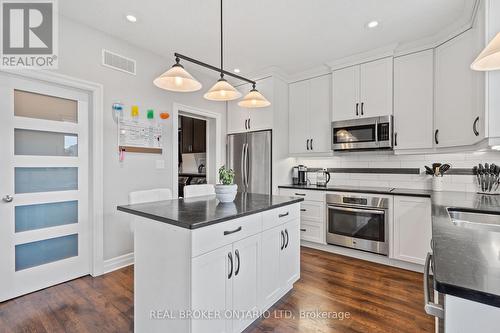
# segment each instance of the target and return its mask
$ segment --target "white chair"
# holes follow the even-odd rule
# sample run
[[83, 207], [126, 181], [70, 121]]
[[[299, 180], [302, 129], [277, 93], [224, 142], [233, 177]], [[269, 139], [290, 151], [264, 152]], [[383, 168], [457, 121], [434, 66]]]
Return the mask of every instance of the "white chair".
[[200, 184], [198, 185], [188, 185], [184, 187], [184, 198], [198, 197], [200, 196], [215, 195], [215, 188], [213, 184]]
[[157, 189], [131, 192], [129, 194], [129, 204], [135, 204], [151, 202], [158, 201], [168, 200], [172, 199], [172, 193], [170, 189], [166, 188], [161, 188]]

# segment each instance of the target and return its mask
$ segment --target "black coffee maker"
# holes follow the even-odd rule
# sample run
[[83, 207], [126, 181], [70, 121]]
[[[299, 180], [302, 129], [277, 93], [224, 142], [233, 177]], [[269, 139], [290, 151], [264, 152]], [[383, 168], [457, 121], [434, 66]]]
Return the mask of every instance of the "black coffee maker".
[[294, 185], [307, 185], [307, 167], [303, 165], [301, 165], [293, 167], [292, 174], [292, 180]]

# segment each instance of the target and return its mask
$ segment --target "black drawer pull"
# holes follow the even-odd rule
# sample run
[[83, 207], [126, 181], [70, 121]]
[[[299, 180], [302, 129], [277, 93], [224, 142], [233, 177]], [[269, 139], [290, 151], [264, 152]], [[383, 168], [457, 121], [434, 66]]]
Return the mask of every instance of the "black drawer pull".
[[304, 229], [300, 229], [300, 231], [306, 232], [308, 230]]
[[289, 212], [285, 212], [287, 213], [279, 214], [278, 217], [281, 218], [285, 217], [289, 215]]
[[224, 231], [224, 235], [228, 235], [238, 232], [242, 230], [242, 227], [241, 226], [236, 229], [231, 231]]
[[306, 194], [299, 193], [295, 193], [296, 196], [304, 196], [305, 198]]
[[308, 210], [304, 209], [300, 209], [301, 212], [306, 212]]

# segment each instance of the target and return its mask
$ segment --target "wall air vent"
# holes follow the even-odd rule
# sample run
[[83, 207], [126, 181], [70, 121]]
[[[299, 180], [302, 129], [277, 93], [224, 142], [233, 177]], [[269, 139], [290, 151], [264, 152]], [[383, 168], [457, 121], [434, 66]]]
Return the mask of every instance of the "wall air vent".
[[111, 68], [116, 70], [134, 75], [136, 75], [136, 61], [134, 60], [104, 49], [102, 51], [102, 65], [106, 67]]

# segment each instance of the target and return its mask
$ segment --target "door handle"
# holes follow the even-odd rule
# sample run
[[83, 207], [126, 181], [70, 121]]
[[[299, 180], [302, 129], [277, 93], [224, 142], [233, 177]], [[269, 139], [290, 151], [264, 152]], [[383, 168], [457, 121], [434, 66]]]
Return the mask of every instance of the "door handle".
[[285, 240], [285, 236], [283, 231], [281, 231], [281, 245], [280, 247], [282, 251], [284, 248]]
[[439, 144], [438, 136], [439, 130], [440, 129], [436, 129], [435, 132], [434, 137], [436, 145], [437, 144]]
[[307, 139], [306, 145], [306, 149], [309, 150], [309, 139]]
[[310, 139], [310, 149], [313, 150], [313, 139]]
[[361, 115], [364, 115], [364, 102], [362, 102], [361, 105]]
[[228, 275], [228, 279], [231, 279], [233, 272], [233, 259], [232, 254], [230, 251], [228, 254], [228, 257], [230, 265], [230, 271]]
[[356, 116], [359, 116], [359, 103], [356, 103], [356, 109], [355, 107], [356, 112]]
[[301, 212], [305, 212], [308, 210], [306, 209], [301, 208], [300, 210]]
[[289, 235], [287, 229], [285, 229], [286, 241], [284, 248], [288, 248], [287, 247], [289, 243]]
[[242, 176], [243, 186], [246, 186], [246, 182], [245, 161], [245, 149], [246, 147], [244, 143], [242, 147], [241, 160], [241, 174]]
[[249, 147], [248, 142], [246, 145], [245, 160], [246, 183], [246, 188], [248, 188], [249, 184], [249, 171], [250, 167], [249, 160]]
[[236, 267], [234, 276], [237, 276], [239, 274], [240, 268], [240, 255], [238, 250], [235, 250], [235, 255], [237, 262], [237, 267]]
[[444, 309], [442, 305], [436, 304], [430, 301], [430, 295], [431, 291], [429, 288], [430, 267], [432, 259], [432, 254], [428, 252], [426, 259], [424, 269], [424, 277], [423, 281], [424, 287], [424, 301], [425, 303], [424, 308], [426, 313], [435, 317], [440, 318], [444, 318]]
[[479, 115], [475, 120], [473, 124], [473, 131], [475, 135], [475, 136], [479, 136], [480, 133], [479, 132], [477, 128], [478, 123], [480, 119]]
[[248, 124], [247, 126], [248, 119], [245, 119], [245, 128], [247, 131], [248, 128]]
[[13, 196], [9, 195], [5, 195], [2, 199], [4, 202], [9, 203], [13, 201]]
[[249, 118], [248, 121], [248, 129], [251, 129], [251, 118]]
[[394, 146], [397, 146], [397, 131], [394, 135]]
[[308, 230], [306, 229], [300, 229], [300, 231], [306, 232]]

